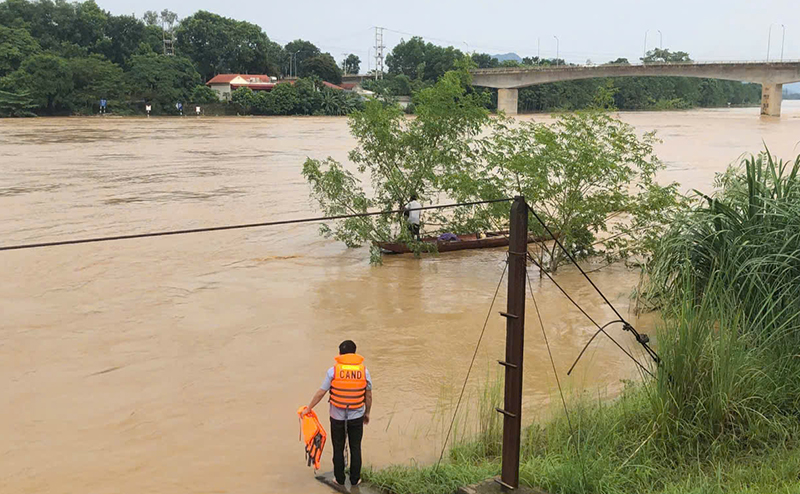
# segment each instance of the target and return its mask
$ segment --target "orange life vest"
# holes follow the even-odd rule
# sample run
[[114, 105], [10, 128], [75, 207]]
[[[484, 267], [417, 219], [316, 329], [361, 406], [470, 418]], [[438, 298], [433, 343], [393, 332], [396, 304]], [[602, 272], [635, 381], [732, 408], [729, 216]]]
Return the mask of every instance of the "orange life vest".
[[313, 464], [315, 471], [319, 470], [322, 452], [326, 441], [327, 435], [316, 414], [312, 411], [306, 415], [307, 406], [301, 406], [297, 412], [300, 419], [301, 439], [305, 444], [306, 461], [309, 467]]
[[329, 400], [332, 405], [344, 409], [358, 409], [364, 405], [367, 387], [366, 370], [363, 363], [364, 358], [357, 354], [343, 354], [336, 357], [336, 363], [334, 367], [334, 374], [331, 386]]

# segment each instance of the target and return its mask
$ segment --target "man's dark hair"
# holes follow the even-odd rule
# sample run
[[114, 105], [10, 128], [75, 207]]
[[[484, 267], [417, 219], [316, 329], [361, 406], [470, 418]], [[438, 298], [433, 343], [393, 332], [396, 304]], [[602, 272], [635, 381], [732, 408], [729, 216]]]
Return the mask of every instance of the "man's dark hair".
[[351, 354], [356, 353], [357, 348], [355, 343], [351, 340], [344, 340], [339, 346], [339, 352], [341, 355], [346, 354]]
[[410, 196], [410, 198], [413, 202], [413, 200], [417, 200], [417, 198], [418, 198], [416, 193], [412, 193]]

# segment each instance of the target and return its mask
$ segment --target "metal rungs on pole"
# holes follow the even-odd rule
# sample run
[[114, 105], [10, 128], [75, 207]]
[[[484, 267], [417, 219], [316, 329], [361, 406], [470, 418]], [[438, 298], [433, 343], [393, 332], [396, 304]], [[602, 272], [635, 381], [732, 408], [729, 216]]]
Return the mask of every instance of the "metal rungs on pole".
[[498, 407], [496, 407], [495, 410], [500, 413], [508, 417], [512, 418], [516, 418], [518, 416], [513, 413], [507, 411]]
[[500, 485], [508, 489], [518, 489], [519, 483], [520, 444], [522, 402], [523, 359], [526, 286], [526, 256], [522, 254], [527, 252], [528, 228], [528, 207], [523, 197], [519, 196], [514, 199], [511, 209], [509, 234], [508, 283], [507, 310], [500, 314], [506, 318], [506, 349], [505, 358], [501, 363], [505, 368], [504, 406], [496, 410], [503, 414], [503, 432], [502, 461]]

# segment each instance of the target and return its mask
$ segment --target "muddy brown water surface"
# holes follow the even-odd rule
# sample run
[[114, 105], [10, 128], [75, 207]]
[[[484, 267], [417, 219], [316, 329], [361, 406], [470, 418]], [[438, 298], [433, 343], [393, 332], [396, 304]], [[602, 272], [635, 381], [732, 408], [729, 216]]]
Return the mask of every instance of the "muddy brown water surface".
[[[328, 492], [304, 465], [295, 411], [317, 390], [342, 338], [355, 339], [374, 379], [374, 411], [364, 439], [364, 459], [371, 465], [432, 461], [439, 453], [446, 408], [456, 397], [504, 263], [504, 250], [465, 251], [418, 259], [408, 256], [388, 257], [382, 267], [369, 266], [366, 249], [350, 249], [317, 236], [318, 225], [302, 225], [8, 252], [0, 254], [0, 374], [4, 386], [0, 406], [0, 492], [127, 493], [161, 492], [214, 493]], [[41, 119], [0, 121], [0, 237], [5, 244], [303, 217], [316, 214], [299, 171], [306, 156], [343, 160], [354, 144], [344, 118]], [[757, 109], [620, 114], [640, 131], [656, 130], [664, 142], [656, 149], [667, 166], [660, 179], [681, 181], [683, 189], [709, 189], [714, 175], [743, 153], [760, 150], [762, 138], [780, 156], [790, 157], [800, 137], [800, 104], [786, 101], [782, 119], [759, 119]], [[568, 388], [613, 396], [623, 379], [638, 379], [634, 365], [609, 341], [599, 338], [571, 378], [564, 373], [594, 329], [549, 282], [534, 276], [535, 290], [560, 375]], [[525, 422], [548, 412], [556, 385], [534, 311], [528, 313], [525, 361]], [[471, 400], [503, 354], [504, 321], [496, 314], [490, 320], [469, 388]], [[630, 293], [638, 281], [638, 273], [614, 265], [591, 276], [628, 318]], [[575, 271], [565, 267], [558, 278], [597, 320], [610, 321], [613, 314]], [[631, 337], [615, 328], [611, 331], [625, 347], [644, 359]], [[640, 331], [653, 331], [654, 317], [636, 321]], [[505, 301], [505, 285], [494, 309], [501, 310]], [[330, 469], [330, 448], [325, 448], [324, 469]], [[317, 407], [326, 422], [327, 405]]]

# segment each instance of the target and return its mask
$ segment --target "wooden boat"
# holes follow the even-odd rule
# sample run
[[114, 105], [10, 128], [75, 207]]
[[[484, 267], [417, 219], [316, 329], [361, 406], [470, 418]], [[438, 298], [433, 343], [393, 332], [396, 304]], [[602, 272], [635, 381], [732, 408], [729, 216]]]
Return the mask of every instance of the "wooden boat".
[[[438, 252], [446, 252], [462, 250], [501, 247], [509, 245], [508, 231], [499, 231], [497, 232], [485, 232], [485, 238], [479, 238], [477, 234], [471, 234], [457, 235], [458, 240], [444, 241], [439, 240], [438, 237], [426, 237], [421, 239], [422, 242], [436, 244]], [[400, 242], [396, 243], [388, 242], [373, 242], [379, 247], [383, 253], [390, 254], [400, 254], [412, 252], [405, 243]], [[528, 243], [552, 240], [549, 236], [541, 237], [535, 237], [529, 234]]]

